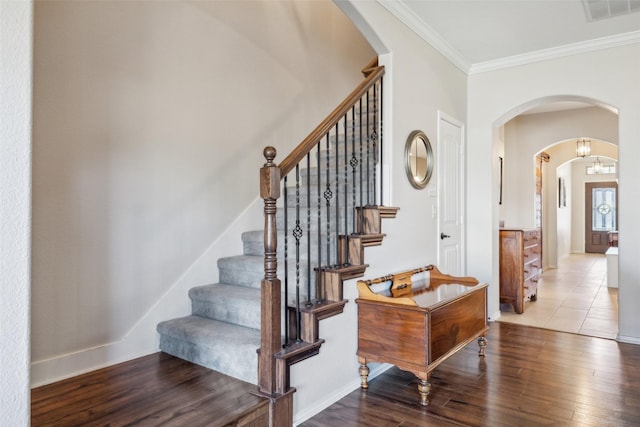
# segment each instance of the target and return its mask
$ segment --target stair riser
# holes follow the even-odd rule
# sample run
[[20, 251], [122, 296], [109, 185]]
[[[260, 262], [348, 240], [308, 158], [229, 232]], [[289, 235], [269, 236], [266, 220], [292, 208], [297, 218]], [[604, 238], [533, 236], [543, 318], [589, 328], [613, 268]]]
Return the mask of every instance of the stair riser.
[[[353, 157], [357, 160], [358, 168], [361, 163], [364, 170], [367, 165], [372, 168], [378, 163], [379, 155], [377, 152], [380, 148], [376, 143], [376, 147], [371, 143], [367, 144], [365, 140], [360, 148], [360, 143], [357, 139], [355, 143], [349, 140], [347, 143], [347, 152], [345, 158], [344, 145], [344, 141], [341, 141], [334, 149], [327, 151], [322, 149], [320, 153], [312, 152], [310, 162], [310, 167], [317, 167], [318, 156], [320, 160], [320, 168], [324, 169], [328, 160], [330, 169], [336, 169], [336, 157], [337, 159], [337, 166], [339, 170], [344, 169], [345, 164], [350, 165]], [[307, 167], [306, 159], [299, 164], [301, 169]]]
[[[309, 216], [312, 230], [316, 230], [318, 222], [318, 207], [313, 204]], [[296, 206], [288, 206], [287, 211], [289, 227], [289, 231], [293, 228], [291, 224], [295, 224], [296, 214]], [[276, 225], [279, 231], [283, 230], [284, 220], [284, 208], [278, 208], [276, 215]], [[321, 218], [321, 229], [326, 230], [327, 217], [325, 205], [321, 205], [320, 220]], [[345, 213], [344, 207], [341, 202], [341, 206], [337, 213], [338, 217], [337, 219], [340, 224], [340, 228], [343, 228]], [[300, 206], [300, 219], [301, 223], [306, 224], [307, 220], [307, 210], [306, 206]], [[336, 217], [336, 210], [335, 206], [330, 206], [330, 219], [332, 230], [335, 226], [334, 224]], [[353, 208], [349, 207], [347, 213], [349, 220], [352, 218]]]
[[[243, 241], [244, 255], [263, 257], [264, 253], [263, 232], [255, 233], [243, 233], [242, 239]], [[300, 241], [300, 256], [304, 259], [310, 259], [316, 261], [318, 257], [318, 237], [316, 232], [312, 229], [312, 234], [311, 257], [308, 256], [308, 241], [305, 234]], [[278, 231], [277, 248], [277, 255], [280, 259], [284, 258], [285, 251], [283, 230]], [[290, 228], [288, 234], [288, 256], [291, 260], [295, 255], [295, 239], [292, 235]], [[322, 255], [322, 260], [327, 260], [327, 246], [326, 233], [320, 234], [320, 251]], [[336, 238], [330, 238], [329, 243], [329, 253], [334, 255], [336, 242]]]
[[368, 129], [375, 129], [377, 123], [379, 123], [379, 115], [373, 109], [367, 114], [366, 109], [363, 109], [361, 114], [359, 109], [354, 111], [349, 110], [342, 118], [336, 126], [334, 125], [330, 130], [331, 133], [335, 133], [337, 128], [337, 132], [342, 135], [345, 131], [345, 120], [346, 122], [346, 128], [347, 132], [351, 132], [355, 128], [357, 133], [361, 125], [364, 133]]
[[[261, 303], [259, 295], [255, 298], [236, 299], [223, 297], [225, 291], [220, 291], [212, 298], [205, 300], [196, 300], [192, 299], [192, 315], [238, 325], [259, 330], [261, 326], [261, 320], [260, 316], [261, 308]], [[296, 297], [295, 288], [291, 288], [287, 300], [289, 306], [296, 306]], [[300, 291], [300, 304], [304, 304], [308, 299], [306, 293], [306, 289]], [[283, 314], [280, 322], [284, 322], [284, 312]], [[316, 293], [312, 291], [312, 299]], [[284, 300], [284, 292], [281, 299]]]
[[[300, 243], [300, 259], [303, 260], [311, 259], [315, 265], [317, 263], [319, 250], [316, 242], [311, 246], [310, 257], [307, 250], [307, 242], [306, 238]], [[320, 252], [322, 256], [321, 263], [323, 266], [327, 261], [331, 262], [336, 256], [335, 239], [331, 239], [329, 248], [330, 260], [327, 256], [327, 246], [325, 241], [322, 241]], [[244, 250], [246, 255], [259, 256], [264, 256], [264, 250], [262, 242], [244, 243]], [[283, 262], [285, 249], [283, 244], [279, 241], [277, 250], [278, 262], [279, 263]], [[288, 247], [288, 256], [290, 260], [294, 260], [295, 254], [295, 244], [290, 241]]]
[[[327, 137], [324, 135], [310, 152], [311, 156], [315, 159], [318, 154], [318, 146], [321, 158], [325, 158], [327, 152], [331, 153], [337, 151], [343, 154], [345, 143], [350, 153], [355, 145], [355, 151], [359, 152], [361, 144], [365, 153], [368, 145], [370, 152], [374, 151], [375, 147], [379, 149], [380, 139], [379, 130], [376, 129], [375, 122], [375, 118], [371, 116], [367, 125], [365, 116], [361, 126], [359, 121], [354, 122], [348, 120], [346, 130], [343, 122], [338, 124], [337, 133], [335, 126], [330, 129], [328, 140], [329, 143], [327, 147]], [[374, 130], [376, 135], [374, 140]]]
[[199, 365], [212, 369], [253, 384], [257, 384], [257, 369], [258, 365], [256, 351], [260, 346], [259, 341], [256, 346], [239, 346], [231, 344], [227, 342], [218, 342], [213, 344], [223, 345], [223, 348], [206, 346], [206, 344], [199, 342], [191, 342], [182, 340], [167, 336], [160, 335], [160, 350], [164, 352]]
[[[311, 218], [310, 228], [312, 239], [316, 239], [313, 235], [317, 235], [319, 230], [322, 240], [326, 239], [327, 229], [326, 221], [323, 214], [323, 216], [319, 225], [317, 219]], [[295, 226], [290, 220], [288, 227], [286, 227], [286, 231], [289, 236], [289, 242], [293, 241], [291, 237]], [[280, 218], [277, 223], [277, 227], [280, 232], [285, 232], [284, 219]], [[333, 224], [335, 216], [332, 211], [332, 216], [330, 233], [334, 235], [336, 224]], [[307, 231], [306, 218], [304, 223], [299, 224], [303, 230], [303, 233], [305, 240]], [[344, 234], [344, 221], [341, 217], [339, 226], [340, 228], [340, 234]], [[351, 218], [348, 219], [349, 232], [351, 232]], [[345, 215], [341, 215], [342, 218]]]
[[[228, 284], [256, 288], [260, 288], [261, 281], [264, 277], [264, 270], [249, 270], [243, 269], [241, 265], [235, 266], [230, 265], [219, 268], [219, 282]], [[299, 274], [300, 282], [306, 286], [307, 280], [307, 273], [308, 269], [305, 263], [300, 263]], [[291, 283], [295, 283], [296, 279], [296, 269], [295, 262], [288, 262], [288, 269], [289, 273], [288, 278]], [[279, 261], [278, 268], [278, 277], [284, 280], [284, 263]], [[313, 274], [311, 274], [311, 282], [313, 287], [314, 281]]]
[[221, 293], [220, 297], [212, 301], [208, 301], [192, 300], [192, 314], [198, 316], [218, 320], [251, 328], [260, 329], [260, 301], [259, 294], [257, 299], [245, 299], [239, 300], [227, 298]]
[[[296, 195], [296, 189], [288, 189], [289, 193], [286, 202], [288, 207], [295, 207], [299, 203], [302, 215], [303, 211], [305, 220], [306, 218], [307, 201], [309, 198], [309, 202], [312, 212], [317, 210], [318, 203], [317, 186], [311, 186], [310, 191], [310, 198], [307, 194], [308, 192], [306, 186], [300, 188], [300, 194]], [[347, 208], [352, 208], [358, 206], [367, 205], [367, 201], [374, 202], [376, 195], [374, 191], [370, 191], [368, 195], [366, 192], [366, 188], [364, 188], [361, 196], [359, 189], [356, 188], [355, 203], [353, 199], [354, 195], [351, 188], [347, 188]], [[329, 206], [335, 208], [338, 203], [343, 209], [345, 204], [344, 192], [344, 188], [339, 188], [339, 193], [334, 187], [332, 190], [332, 196], [329, 202]], [[326, 200], [323, 195], [324, 188], [320, 188], [320, 207], [326, 208]], [[295, 211], [293, 214], [295, 219]]]
[[[307, 169], [301, 169], [300, 174], [300, 186], [307, 187], [307, 182], [313, 186], [315, 192], [315, 186], [320, 185], [322, 197], [324, 190], [327, 186], [327, 171], [325, 167], [321, 165], [320, 170], [320, 175], [318, 177], [317, 168], [313, 167], [309, 169], [309, 173], [307, 175]], [[344, 178], [344, 167], [338, 167], [338, 177], [335, 173], [335, 168], [329, 168], [329, 187], [333, 189], [338, 185], [343, 186], [345, 181]], [[355, 182], [358, 182], [365, 186], [369, 181], [371, 187], [374, 188], [374, 178], [373, 171], [369, 169], [369, 175], [367, 178], [367, 168], [363, 166], [362, 179], [361, 178], [359, 166], [358, 165], [356, 172]], [[355, 179], [350, 165], [347, 170], [347, 181], [348, 187], [351, 187]], [[289, 191], [293, 190], [293, 194], [295, 194], [295, 175], [291, 175], [288, 184]], [[379, 172], [376, 172], [376, 177], [379, 177]]]
[[[351, 153], [350, 150], [346, 159], [341, 151], [338, 156], [338, 161], [337, 165], [333, 153], [329, 160], [329, 165], [327, 166], [324, 154], [321, 158], [319, 167], [315, 158], [311, 160], [308, 166], [305, 160], [300, 163], [300, 167], [298, 171], [301, 180], [305, 180], [307, 172], [311, 175], [317, 175], [318, 167], [323, 181], [323, 183], [326, 179], [327, 170], [329, 173], [329, 181], [333, 183], [336, 179], [336, 171], [338, 175], [338, 179], [342, 182], [345, 169], [347, 170], [348, 175], [352, 175], [353, 169]], [[362, 159], [357, 152], [356, 157], [357, 162], [355, 164], [356, 171], [359, 177], [361, 166], [363, 176], [366, 176], [367, 168], [371, 174], [376, 164], [375, 159], [371, 156], [368, 160], [364, 152]], [[286, 176], [290, 186], [295, 184], [296, 177], [296, 173], [295, 168]]]
[[349, 136], [355, 131], [356, 136], [359, 136], [361, 128], [364, 135], [373, 131], [379, 122], [379, 118], [376, 118], [376, 115], [372, 110], [368, 115], [364, 110], [361, 116], [357, 110], [355, 113], [355, 117], [350, 110], [346, 115], [346, 126], [345, 123], [345, 119], [340, 121], [337, 126], [333, 126], [330, 131], [332, 135], [336, 135], [336, 129], [337, 127], [337, 132], [342, 138], [345, 133]]

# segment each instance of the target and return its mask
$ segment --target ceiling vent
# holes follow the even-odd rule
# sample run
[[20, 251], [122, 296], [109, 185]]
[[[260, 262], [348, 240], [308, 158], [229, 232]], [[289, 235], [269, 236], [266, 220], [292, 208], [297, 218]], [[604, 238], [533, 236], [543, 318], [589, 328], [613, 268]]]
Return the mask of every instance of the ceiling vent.
[[588, 21], [595, 21], [631, 13], [640, 11], [640, 0], [583, 0]]

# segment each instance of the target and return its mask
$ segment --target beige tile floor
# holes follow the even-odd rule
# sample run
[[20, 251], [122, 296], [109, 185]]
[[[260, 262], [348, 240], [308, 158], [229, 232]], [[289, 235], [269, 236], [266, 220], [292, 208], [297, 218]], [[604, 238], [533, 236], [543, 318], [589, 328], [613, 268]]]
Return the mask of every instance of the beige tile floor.
[[558, 268], [545, 270], [538, 284], [538, 299], [533, 302], [526, 302], [524, 314], [515, 314], [510, 304], [501, 304], [501, 316], [497, 321], [514, 323], [579, 334], [612, 339], [616, 337], [618, 329], [618, 297], [616, 288], [608, 288], [606, 281], [606, 256], [597, 254], [571, 254], [560, 260]]

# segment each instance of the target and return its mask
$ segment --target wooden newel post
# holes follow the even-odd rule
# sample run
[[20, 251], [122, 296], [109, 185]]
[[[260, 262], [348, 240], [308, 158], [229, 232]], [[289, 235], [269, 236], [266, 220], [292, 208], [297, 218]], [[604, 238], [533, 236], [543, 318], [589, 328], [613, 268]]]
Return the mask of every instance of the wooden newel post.
[[282, 345], [281, 330], [281, 283], [277, 276], [277, 248], [276, 203], [280, 195], [280, 170], [274, 162], [277, 150], [273, 147], [266, 147], [263, 152], [266, 162], [260, 171], [260, 194], [264, 201], [264, 266], [265, 276], [261, 283], [261, 343], [259, 359], [258, 384], [261, 392], [272, 396], [276, 391], [276, 363], [274, 355], [281, 350]]

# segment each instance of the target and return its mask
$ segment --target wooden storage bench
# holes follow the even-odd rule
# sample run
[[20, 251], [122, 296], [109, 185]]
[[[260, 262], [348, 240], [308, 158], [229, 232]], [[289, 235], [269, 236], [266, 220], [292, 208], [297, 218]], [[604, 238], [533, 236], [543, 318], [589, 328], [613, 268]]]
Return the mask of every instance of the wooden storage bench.
[[[357, 354], [360, 365], [361, 387], [367, 390], [369, 369], [366, 363], [373, 362], [390, 363], [417, 376], [419, 380], [420, 403], [426, 407], [431, 386], [428, 381], [431, 372], [442, 362], [476, 338], [480, 346], [480, 355], [484, 357], [485, 336], [488, 329], [487, 316], [487, 284], [479, 284], [475, 278], [450, 276], [440, 273], [436, 267], [430, 265], [425, 267], [366, 281], [358, 281], [358, 347]], [[425, 276], [412, 282], [412, 276], [426, 272]]]

